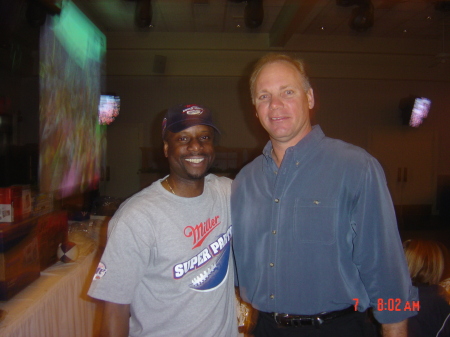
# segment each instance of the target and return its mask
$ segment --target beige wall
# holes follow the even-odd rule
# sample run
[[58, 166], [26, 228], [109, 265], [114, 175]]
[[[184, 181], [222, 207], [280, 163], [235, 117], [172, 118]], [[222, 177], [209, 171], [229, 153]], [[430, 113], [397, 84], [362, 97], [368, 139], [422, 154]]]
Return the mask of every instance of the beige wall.
[[[214, 112], [216, 120], [222, 131], [221, 145], [228, 147], [261, 148], [268, 138], [256, 121], [250, 101], [246, 77], [254, 61], [260, 56], [271, 50], [267, 46], [267, 39], [261, 35], [232, 38], [227, 35], [217, 36], [187, 34], [176, 37], [154, 34], [150, 35], [114, 35], [108, 37], [107, 76], [107, 90], [117, 93], [122, 99], [121, 114], [110, 128], [119, 128], [139, 124], [144, 131], [141, 146], [156, 146], [160, 144], [159, 126], [164, 110], [175, 104], [185, 102], [198, 102], [209, 106]], [[445, 64], [434, 68], [429, 67], [433, 60], [421, 54], [420, 48], [433, 48], [433, 44], [426, 42], [421, 46], [405, 41], [390, 42], [382, 47], [386, 41], [365, 39], [320, 40], [309, 37], [295, 37], [283, 51], [296, 53], [306, 60], [316, 98], [313, 121], [320, 124], [327, 135], [338, 138], [368, 149], [369, 133], [379, 128], [394, 128], [407, 132], [407, 128], [402, 128], [398, 106], [400, 99], [412, 94], [425, 96], [432, 100], [431, 112], [424, 125], [417, 132], [434, 132], [438, 138], [435, 153], [434, 176], [450, 174], [450, 157], [447, 150], [450, 146], [450, 105], [448, 99], [450, 65]], [[154, 74], [153, 69], [154, 55], [166, 56], [166, 66], [163, 74]]]
[[[217, 123], [222, 130], [221, 145], [229, 147], [261, 148], [268, 139], [254, 116], [245, 81], [238, 77], [121, 77], [113, 76], [108, 78], [108, 88], [122, 97], [121, 115], [110, 127], [119, 128], [132, 124], [142, 124], [144, 135], [141, 142], [142, 146], [158, 146], [160, 142], [160, 125], [164, 111], [170, 106], [182, 102], [198, 102], [209, 106], [214, 112]], [[450, 174], [450, 164], [448, 150], [450, 146], [450, 137], [447, 131], [450, 124], [450, 110], [446, 96], [448, 85], [444, 83], [378, 80], [362, 80], [311, 78], [316, 96], [316, 104], [313, 120], [321, 125], [326, 134], [335, 138], [339, 138], [367, 149], [370, 131], [380, 128], [398, 127], [402, 130], [398, 106], [400, 99], [411, 94], [417, 94], [429, 97], [432, 101], [432, 107], [429, 117], [417, 132], [435, 131], [438, 135], [438, 141], [436, 174]], [[406, 131], [409, 127], [402, 127]]]

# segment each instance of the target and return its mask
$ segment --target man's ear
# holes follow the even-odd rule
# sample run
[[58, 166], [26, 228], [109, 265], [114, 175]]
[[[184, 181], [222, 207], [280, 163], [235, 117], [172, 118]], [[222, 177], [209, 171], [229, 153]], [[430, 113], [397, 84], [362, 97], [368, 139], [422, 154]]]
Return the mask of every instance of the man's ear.
[[163, 148], [165, 157], [168, 158], [168, 149], [169, 145], [168, 145], [167, 141], [163, 141]]
[[309, 89], [308, 90], [306, 94], [308, 99], [308, 105], [309, 109], [312, 109], [314, 106], [315, 102], [314, 98], [313, 89], [311, 88]]

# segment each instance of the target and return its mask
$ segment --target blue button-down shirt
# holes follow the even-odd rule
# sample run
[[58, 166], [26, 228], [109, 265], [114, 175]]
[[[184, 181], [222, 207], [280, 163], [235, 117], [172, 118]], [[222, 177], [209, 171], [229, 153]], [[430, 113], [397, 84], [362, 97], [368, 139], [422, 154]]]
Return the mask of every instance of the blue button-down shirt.
[[[343, 309], [356, 304], [359, 311], [364, 311], [370, 306], [375, 309], [374, 314], [380, 323], [391, 323], [400, 321], [415, 314], [406, 305], [418, 300], [416, 288], [412, 287], [396, 223], [395, 214], [383, 171], [377, 160], [360, 148], [325, 136], [319, 126], [315, 126], [311, 132], [296, 145], [287, 149], [280, 167], [277, 167], [271, 155], [272, 146], [270, 141], [265, 147], [262, 155], [242, 169], [233, 183], [231, 204], [234, 236], [234, 248], [239, 286], [244, 299], [261, 311], [295, 314], [312, 314]], [[379, 303], [401, 303], [393, 310], [387, 306], [380, 311]]]

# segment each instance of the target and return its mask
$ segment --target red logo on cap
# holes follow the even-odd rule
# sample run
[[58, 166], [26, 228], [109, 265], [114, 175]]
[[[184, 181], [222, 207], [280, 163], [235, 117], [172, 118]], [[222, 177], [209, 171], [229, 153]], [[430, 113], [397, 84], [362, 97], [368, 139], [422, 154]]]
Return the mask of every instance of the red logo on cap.
[[193, 105], [195, 106], [191, 106], [183, 110], [183, 113], [186, 113], [188, 115], [198, 115], [202, 114], [204, 110], [200, 107]]

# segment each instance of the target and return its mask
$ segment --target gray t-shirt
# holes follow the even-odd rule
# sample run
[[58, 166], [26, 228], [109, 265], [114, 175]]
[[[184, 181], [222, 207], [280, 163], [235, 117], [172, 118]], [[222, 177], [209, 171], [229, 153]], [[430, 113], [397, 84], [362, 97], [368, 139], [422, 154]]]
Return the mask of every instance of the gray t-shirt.
[[205, 177], [205, 187], [202, 195], [192, 198], [185, 198], [174, 195], [164, 189], [160, 180], [136, 194], [123, 203], [109, 223], [108, 242], [88, 294], [95, 298], [111, 302], [131, 305], [130, 336], [169, 336], [233, 337], [238, 335], [235, 307], [234, 280], [234, 270], [231, 254], [231, 223], [229, 203], [231, 180], [211, 174]]

